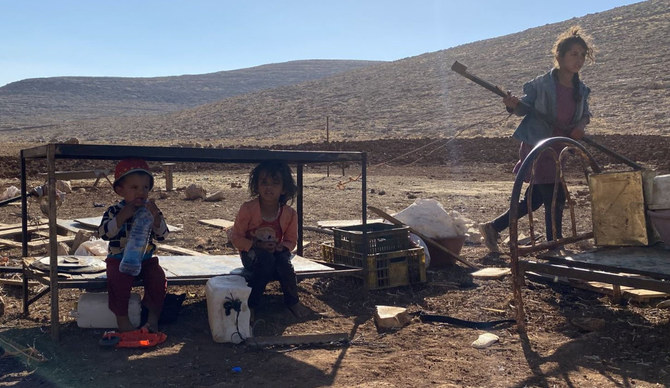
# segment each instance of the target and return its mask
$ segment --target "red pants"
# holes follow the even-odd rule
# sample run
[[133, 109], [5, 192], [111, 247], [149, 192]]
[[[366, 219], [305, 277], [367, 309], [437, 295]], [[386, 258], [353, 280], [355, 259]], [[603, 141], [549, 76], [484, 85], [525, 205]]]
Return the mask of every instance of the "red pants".
[[[135, 278], [134, 276], [123, 273], [119, 271], [119, 267], [121, 260], [113, 257], [107, 257], [106, 262], [107, 285], [108, 291], [108, 307], [116, 316], [128, 316], [128, 308], [131, 291]], [[165, 274], [159, 263], [158, 257], [155, 256], [142, 262], [142, 268], [140, 273], [137, 277], [143, 280], [144, 288], [144, 296], [142, 300], [142, 304], [152, 311], [161, 311], [167, 290], [167, 282]]]

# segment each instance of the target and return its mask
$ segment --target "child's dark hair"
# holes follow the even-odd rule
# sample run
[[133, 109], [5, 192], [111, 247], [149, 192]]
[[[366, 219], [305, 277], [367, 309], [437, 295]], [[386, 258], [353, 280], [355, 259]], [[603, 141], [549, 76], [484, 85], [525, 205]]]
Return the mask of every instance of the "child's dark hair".
[[281, 205], [285, 205], [288, 201], [293, 199], [296, 195], [298, 189], [289, 166], [285, 162], [269, 160], [259, 163], [249, 174], [248, 188], [252, 197], [256, 197], [260, 195], [258, 189], [260, 173], [263, 172], [272, 177], [278, 177], [281, 179], [284, 193], [280, 196], [279, 201]]
[[[558, 67], [558, 58], [565, 56], [568, 51], [575, 44], [579, 44], [585, 51], [586, 57], [591, 63], [595, 61], [594, 53], [595, 49], [589, 36], [579, 31], [582, 29], [578, 26], [573, 26], [559, 36], [556, 41], [552, 49], [552, 53], [554, 57], [554, 66]], [[578, 102], [581, 100], [581, 95], [579, 89], [579, 74], [575, 73], [572, 80], [573, 86], [573, 99]]]

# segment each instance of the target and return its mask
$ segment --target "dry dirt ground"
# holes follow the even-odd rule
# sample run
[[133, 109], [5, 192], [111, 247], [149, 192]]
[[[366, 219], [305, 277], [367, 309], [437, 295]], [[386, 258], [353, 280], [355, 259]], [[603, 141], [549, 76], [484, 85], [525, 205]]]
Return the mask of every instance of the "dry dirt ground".
[[[204, 286], [169, 287], [170, 293], [187, 295], [175, 323], [161, 326], [168, 340], [153, 349], [107, 349], [97, 345], [104, 330], [79, 328], [70, 313], [78, 299], [80, 290], [62, 290], [60, 299], [61, 337], [57, 343], [50, 338], [48, 295], [31, 306], [29, 318], [21, 316], [21, 288], [9, 286], [0, 289], [5, 305], [0, 337], [5, 354], [0, 357], [0, 386], [23, 387], [134, 387], [138, 386], [193, 387], [321, 386], [358, 387], [434, 386], [459, 387], [648, 387], [670, 385], [670, 312], [655, 306], [660, 301], [614, 303], [606, 295], [536, 278], [528, 278], [523, 293], [527, 311], [528, 335], [520, 335], [512, 325], [490, 331], [501, 337], [498, 343], [479, 351], [470, 345], [484, 331], [445, 324], [423, 323], [417, 318], [402, 329], [378, 332], [373, 319], [375, 305], [389, 305], [465, 319], [483, 321], [515, 318], [510, 279], [486, 280], [472, 278], [470, 269], [457, 265], [427, 271], [427, 282], [404, 287], [366, 291], [352, 278], [305, 279], [299, 283], [300, 298], [314, 314], [299, 321], [282, 308], [279, 286], [272, 283], [256, 316], [255, 335], [271, 336], [349, 332], [350, 344], [309, 345], [258, 349], [250, 346], [214, 343], [209, 330]], [[477, 223], [490, 219], [506, 209], [512, 185], [511, 164], [482, 162], [456, 166], [438, 163], [378, 165], [379, 160], [370, 163], [367, 186], [369, 204], [395, 213], [419, 198], [436, 198], [449, 210], [456, 210]], [[249, 197], [245, 189], [247, 166], [221, 167], [177, 172], [174, 192], [164, 192], [164, 178], [158, 173], [155, 197], [170, 224], [184, 227], [182, 232], [172, 234], [167, 243], [214, 254], [233, 253], [222, 230], [198, 224], [200, 218], [233, 218], [240, 203]], [[335, 165], [327, 177], [325, 166], [305, 169], [305, 225], [315, 225], [318, 220], [360, 218], [360, 182], [356, 168], [347, 168], [344, 177]], [[59, 218], [98, 217], [115, 198], [107, 184], [70, 193], [59, 211]], [[465, 244], [461, 257], [479, 266], [507, 267], [508, 255], [490, 253], [480, 244]], [[583, 176], [576, 174], [570, 180], [579, 204], [578, 223], [581, 231], [591, 226]], [[185, 201], [183, 189], [189, 183], [200, 183], [211, 193], [223, 188], [226, 198], [221, 202]], [[333, 239], [328, 235], [307, 231], [305, 239], [310, 242], [303, 256], [320, 259], [320, 243]], [[20, 223], [20, 208], [12, 205], [0, 208], [0, 223]], [[574, 324], [577, 318], [604, 319], [604, 327], [590, 332]], [[651, 139], [626, 155], [634, 159], [659, 141]], [[10, 265], [17, 265], [20, 251], [2, 250]], [[667, 158], [647, 161], [651, 169], [666, 165]], [[36, 203], [30, 202], [30, 216], [42, 216]], [[18, 179], [4, 178], [1, 186], [18, 185]], [[589, 242], [568, 249], [588, 249]], [[76, 187], [92, 183], [74, 181]], [[46, 251], [36, 250], [30, 254], [41, 255]], [[34, 177], [32, 185], [41, 183]]]

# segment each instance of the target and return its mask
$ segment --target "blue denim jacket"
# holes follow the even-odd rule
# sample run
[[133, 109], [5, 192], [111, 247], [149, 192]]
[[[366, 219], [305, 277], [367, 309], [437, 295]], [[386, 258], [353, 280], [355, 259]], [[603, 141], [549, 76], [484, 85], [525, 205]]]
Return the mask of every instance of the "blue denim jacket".
[[[557, 113], [556, 82], [555, 75], [558, 69], [554, 68], [552, 70], [524, 84], [523, 89], [524, 95], [520, 100], [542, 114], [552, 122], [550, 123], [540, 117], [534, 112], [530, 112], [520, 103], [514, 113], [520, 116], [525, 116], [515, 131], [513, 137], [529, 144], [535, 145], [540, 141], [552, 136], [552, 123], [555, 121]], [[588, 104], [588, 98], [590, 90], [581, 80], [579, 83], [580, 93], [582, 97], [581, 101], [577, 104], [574, 117], [570, 123], [576, 124], [584, 117], [590, 118], [591, 115]]]

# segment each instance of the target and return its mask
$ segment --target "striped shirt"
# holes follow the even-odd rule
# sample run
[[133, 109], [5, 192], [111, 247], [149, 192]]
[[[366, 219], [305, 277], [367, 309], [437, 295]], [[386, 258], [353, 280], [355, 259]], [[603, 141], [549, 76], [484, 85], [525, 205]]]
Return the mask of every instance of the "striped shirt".
[[[134, 217], [129, 218], [126, 222], [119, 226], [117, 223], [116, 216], [125, 205], [125, 199], [108, 208], [104, 214], [100, 225], [97, 231], [101, 239], [109, 241], [108, 250], [108, 257], [113, 257], [121, 259], [123, 256], [123, 251], [126, 245], [128, 235], [130, 231]], [[169, 232], [165, 221], [162, 217], [159, 227], [153, 227], [149, 238], [149, 242], [147, 246], [143, 260], [151, 258], [156, 249], [156, 245], [153, 242], [154, 238], [157, 241], [163, 241]]]

